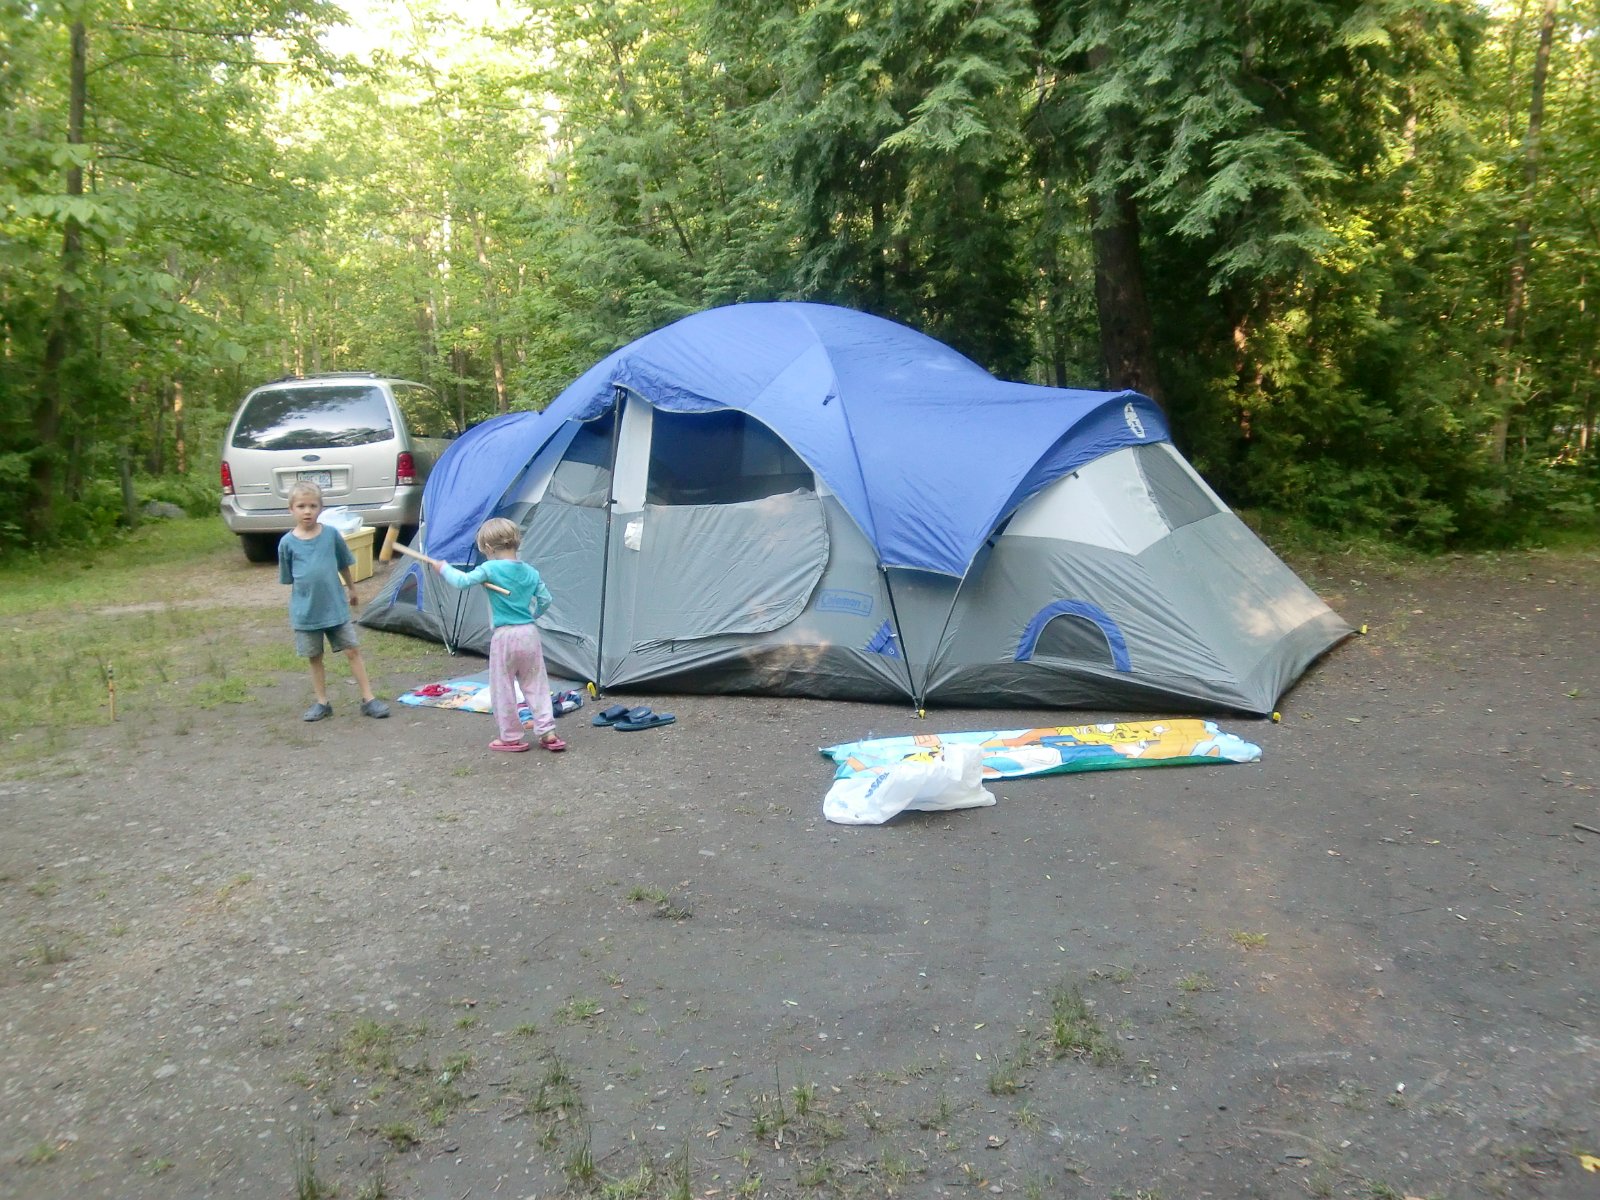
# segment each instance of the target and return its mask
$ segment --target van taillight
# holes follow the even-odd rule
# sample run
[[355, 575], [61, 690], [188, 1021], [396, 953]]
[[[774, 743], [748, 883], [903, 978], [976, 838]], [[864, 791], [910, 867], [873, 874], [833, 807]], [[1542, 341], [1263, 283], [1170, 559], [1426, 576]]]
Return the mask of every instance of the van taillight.
[[397, 457], [396, 474], [396, 485], [413, 485], [417, 482], [413, 455], [409, 452], [400, 452]]
[[221, 461], [220, 468], [221, 485], [224, 495], [235, 495], [235, 490], [230, 467], [226, 461]]

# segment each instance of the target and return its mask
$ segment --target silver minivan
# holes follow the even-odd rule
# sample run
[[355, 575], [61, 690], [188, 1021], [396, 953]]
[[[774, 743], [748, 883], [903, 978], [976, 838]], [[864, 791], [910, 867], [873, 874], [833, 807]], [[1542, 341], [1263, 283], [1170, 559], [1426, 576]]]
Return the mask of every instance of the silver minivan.
[[399, 526], [402, 539], [409, 541], [420, 518], [423, 485], [434, 462], [456, 434], [448, 409], [434, 390], [419, 383], [363, 372], [341, 372], [280, 380], [255, 388], [244, 398], [225, 435], [220, 469], [222, 492], [221, 513], [229, 529], [239, 536], [245, 556], [252, 562], [274, 562], [279, 538], [295, 524], [287, 504], [290, 490], [300, 480], [318, 483], [328, 506], [346, 506], [382, 534], [384, 526]]

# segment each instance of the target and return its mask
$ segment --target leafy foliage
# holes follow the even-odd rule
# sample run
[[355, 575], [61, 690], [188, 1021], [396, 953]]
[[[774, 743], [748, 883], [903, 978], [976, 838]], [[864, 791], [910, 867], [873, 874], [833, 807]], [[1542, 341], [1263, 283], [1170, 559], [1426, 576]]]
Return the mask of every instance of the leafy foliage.
[[1179, 442], [1227, 498], [1331, 529], [1366, 529], [1420, 546], [1514, 542], [1595, 513], [1600, 351], [1600, 2], [1484, 8], [1467, 0], [1247, 0], [1241, 7], [1153, 0], [598, 0], [582, 6], [534, 0], [479, 28], [444, 0], [413, 0], [361, 63], [338, 59], [320, 36], [340, 15], [323, 0], [0, 1], [0, 550], [106, 536], [128, 508], [115, 480], [176, 475], [187, 507], [211, 486], [219, 430], [245, 387], [282, 374], [363, 367], [413, 377], [438, 387], [459, 427], [503, 410], [540, 407], [607, 350], [711, 304], [804, 297], [857, 306], [929, 331], [1002, 375], [1076, 386], [1118, 385], [1128, 354], [1144, 353]]

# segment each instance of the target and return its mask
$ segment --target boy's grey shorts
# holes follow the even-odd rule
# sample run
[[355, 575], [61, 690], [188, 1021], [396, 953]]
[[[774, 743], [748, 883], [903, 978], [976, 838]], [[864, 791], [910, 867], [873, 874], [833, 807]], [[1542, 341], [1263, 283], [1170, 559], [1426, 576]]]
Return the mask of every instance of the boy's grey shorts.
[[360, 646], [354, 623], [347, 621], [341, 625], [325, 629], [294, 630], [296, 651], [299, 656], [307, 659], [322, 656], [325, 637], [328, 648], [338, 653]]

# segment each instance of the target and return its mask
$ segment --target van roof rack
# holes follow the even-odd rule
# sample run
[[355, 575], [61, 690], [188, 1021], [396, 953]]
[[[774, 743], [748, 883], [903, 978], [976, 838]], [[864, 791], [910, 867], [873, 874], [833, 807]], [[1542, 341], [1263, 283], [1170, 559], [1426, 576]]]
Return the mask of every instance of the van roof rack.
[[318, 372], [311, 375], [303, 375], [291, 374], [269, 381], [273, 384], [319, 379], [338, 378], [377, 378], [381, 377], [379, 372], [368, 370], [352, 370], [348, 371], [336, 371]]

